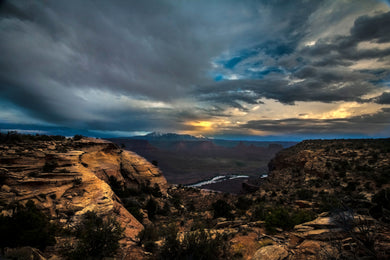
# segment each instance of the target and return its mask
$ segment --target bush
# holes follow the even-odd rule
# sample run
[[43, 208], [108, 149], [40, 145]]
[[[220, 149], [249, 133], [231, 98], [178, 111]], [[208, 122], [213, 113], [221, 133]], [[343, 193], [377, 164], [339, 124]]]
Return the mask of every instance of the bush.
[[275, 228], [281, 228], [284, 230], [288, 230], [292, 228], [293, 228], [292, 220], [291, 222], [289, 211], [287, 209], [283, 208], [276, 208], [271, 211], [266, 215], [265, 220], [266, 224], [266, 228], [270, 233], [275, 232]]
[[256, 221], [261, 220], [265, 220], [265, 218], [267, 214], [266, 210], [263, 205], [257, 205], [252, 213], [252, 220]]
[[296, 225], [313, 220], [315, 216], [313, 212], [301, 210], [295, 210], [284, 208], [277, 208], [269, 211], [265, 218], [267, 232], [268, 231], [274, 233], [276, 228], [280, 228], [284, 230], [290, 230]]
[[388, 189], [383, 189], [377, 193], [376, 193], [372, 199], [372, 202], [376, 205], [370, 209], [370, 213], [374, 218], [379, 219], [385, 222], [390, 223], [390, 188], [386, 188]]
[[106, 220], [96, 215], [97, 214], [94, 212], [89, 211], [83, 215], [83, 220], [76, 228], [75, 236], [79, 239], [75, 249], [68, 254], [68, 257], [72, 259], [89, 259], [87, 258], [97, 259], [105, 257], [113, 256], [117, 249], [119, 249], [119, 241], [122, 237], [123, 233], [123, 229], [117, 221], [113, 218], [109, 218]]
[[73, 181], [73, 185], [76, 186], [78, 186], [82, 184], [82, 178], [78, 177], [74, 177]]
[[17, 143], [24, 142], [29, 143], [41, 141], [61, 141], [66, 140], [64, 136], [57, 135], [53, 136], [45, 135], [40, 135], [36, 134], [36, 135], [25, 134], [21, 134], [16, 131], [10, 131], [6, 134], [0, 133], [0, 143]]
[[232, 207], [225, 201], [220, 199], [213, 203], [212, 206], [214, 213], [214, 218], [224, 217], [228, 219], [233, 219], [234, 217], [234, 216], [231, 211], [232, 211]]
[[83, 137], [83, 135], [76, 135], [78, 134], [74, 135], [73, 140], [76, 141], [81, 140]]
[[239, 197], [236, 203], [235, 204], [236, 208], [242, 210], [248, 210], [252, 204], [254, 202], [250, 199], [245, 197]]
[[359, 183], [358, 182], [350, 181], [345, 188], [342, 189], [348, 193], [352, 193], [351, 192], [355, 191]]
[[313, 198], [313, 191], [308, 189], [301, 189], [297, 191], [296, 194], [298, 198], [298, 199], [303, 200], [309, 200]]
[[170, 231], [166, 238], [164, 243], [161, 249], [160, 255], [160, 259], [180, 260], [183, 259], [202, 259], [206, 260], [223, 259], [229, 259], [230, 252], [228, 248], [228, 244], [225, 237], [218, 233], [214, 235], [210, 233], [203, 230], [186, 233], [182, 241], [180, 241], [177, 235], [177, 229], [173, 226], [171, 226]]
[[160, 188], [158, 184], [156, 182], [153, 187], [152, 189], [151, 187], [151, 194], [155, 197], [162, 197], [162, 193]]
[[157, 246], [155, 242], [159, 238], [158, 231], [153, 225], [145, 225], [145, 227], [137, 236], [139, 239], [139, 244], [143, 244], [146, 251], [150, 252], [154, 252], [156, 250]]
[[42, 250], [47, 246], [56, 244], [54, 238], [56, 231], [56, 227], [50, 223], [47, 217], [40, 211], [36, 207], [33, 201], [29, 200], [25, 206], [18, 204], [13, 205], [13, 212], [12, 216], [0, 216], [0, 248], [9, 247], [29, 246], [38, 248]]
[[157, 212], [159, 208], [157, 202], [152, 198], [150, 198], [147, 203], [145, 207], [148, 212], [148, 215], [149, 219], [153, 220], [154, 219]]
[[336, 195], [330, 194], [324, 194], [320, 193], [319, 199], [320, 197], [319, 210], [321, 212], [328, 211], [332, 211], [341, 207], [342, 205], [342, 201]]
[[144, 217], [141, 211], [140, 212], [141, 207], [140, 206], [136, 201], [126, 200], [124, 202], [124, 206], [138, 221], [142, 223], [144, 218]]
[[157, 247], [157, 244], [153, 241], [147, 241], [146, 243], [145, 241], [144, 247], [147, 252], [152, 252], [156, 251]]
[[180, 197], [178, 194], [173, 194], [170, 199], [170, 201], [177, 210], [180, 210], [181, 208], [181, 203], [182, 205]]

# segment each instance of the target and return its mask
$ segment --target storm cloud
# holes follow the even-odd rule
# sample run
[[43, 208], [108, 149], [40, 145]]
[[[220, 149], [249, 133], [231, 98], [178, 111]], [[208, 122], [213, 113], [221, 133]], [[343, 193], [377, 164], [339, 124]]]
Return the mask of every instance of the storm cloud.
[[389, 131], [390, 125], [390, 109], [384, 109], [376, 114], [352, 117], [347, 119], [313, 119], [291, 118], [280, 120], [258, 120], [250, 121], [240, 127], [242, 128], [281, 133], [288, 135], [294, 135], [301, 134], [299, 135], [324, 134], [361, 134], [362, 132], [369, 133], [377, 133], [383, 131]]
[[[218, 123], [218, 127], [228, 122], [244, 121], [244, 127], [223, 125], [224, 129], [242, 129], [258, 129], [262, 118], [270, 116], [253, 111], [258, 107], [268, 110], [265, 100], [273, 100], [289, 107], [297, 106], [297, 102], [317, 102], [329, 104], [340, 102], [380, 105], [374, 114], [359, 115], [366, 120], [372, 119], [372, 128], [379, 132], [385, 128], [380, 119], [389, 104], [390, 68], [390, 8], [384, 2], [372, 0], [352, 1], [270, 1], [266, 0], [240, 1], [185, 1], [163, 0], [141, 1], [17, 1], [0, 1], [0, 104], [3, 110], [0, 114], [0, 124], [23, 124], [27, 121], [41, 125], [105, 131], [144, 132], [158, 130], [178, 132], [196, 128], [192, 122], [209, 121]], [[312, 131], [322, 131], [315, 118], [310, 121], [291, 120], [284, 123], [291, 128], [275, 127], [280, 121], [270, 120], [268, 131], [282, 132], [294, 131], [293, 124], [307, 124]], [[343, 128], [345, 121], [357, 126], [364, 123], [354, 117], [330, 120], [322, 129], [329, 132]], [[362, 133], [373, 133], [365, 129], [361, 129]]]
[[[344, 36], [335, 35], [334, 37], [320, 38], [306, 46], [299, 48], [297, 43], [283, 49], [295, 48], [293, 51], [281, 52], [275, 49], [268, 54], [267, 52], [260, 54], [254, 51], [255, 59], [243, 54], [240, 60], [236, 57], [224, 62], [224, 73], [228, 75], [230, 67], [236, 68], [230, 70], [232, 74], [237, 73], [236, 80], [225, 81], [214, 86], [205, 86], [197, 90], [207, 98], [214, 96], [216, 102], [227, 103], [242, 100], [238, 94], [251, 90], [253, 98], [248, 103], [255, 103], [260, 97], [275, 99], [283, 103], [292, 104], [296, 101], [319, 101], [324, 102], [347, 101], [361, 101], [364, 96], [385, 85], [376, 84], [381, 81], [389, 82], [390, 67], [385, 65], [379, 75], [376, 71], [350, 68], [356, 63], [369, 59], [380, 62], [390, 60], [390, 45], [380, 49], [378, 48], [362, 49], [358, 47], [360, 43], [366, 42], [373, 43], [390, 43], [390, 27], [385, 25], [390, 23], [390, 12], [371, 16], [362, 16], [356, 19], [350, 31], [350, 35]], [[271, 66], [263, 66], [263, 60], [270, 59]], [[383, 104], [383, 98], [373, 99], [373, 100]], [[251, 61], [249, 65], [245, 63], [246, 58]], [[226, 95], [235, 91], [237, 95]], [[242, 69], [235, 69], [241, 64]], [[245, 53], [251, 53], [247, 49]]]

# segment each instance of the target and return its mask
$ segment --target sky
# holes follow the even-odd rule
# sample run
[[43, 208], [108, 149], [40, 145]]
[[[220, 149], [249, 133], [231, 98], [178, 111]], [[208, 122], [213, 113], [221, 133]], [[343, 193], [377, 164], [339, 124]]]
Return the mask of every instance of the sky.
[[129, 136], [158, 131], [227, 138], [292, 139], [323, 138], [390, 137], [390, 1], [368, 0], [241, 0], [172, 0], [124, 1], [74, 0], [60, 1], [48, 0], [0, 1], [0, 128], [4, 131], [14, 129], [29, 132], [71, 134], [80, 133], [93, 136]]

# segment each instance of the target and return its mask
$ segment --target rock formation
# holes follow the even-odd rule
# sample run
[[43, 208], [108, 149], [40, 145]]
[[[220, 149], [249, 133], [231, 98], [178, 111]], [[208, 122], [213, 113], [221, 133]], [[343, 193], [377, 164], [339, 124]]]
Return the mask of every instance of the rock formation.
[[[56, 220], [69, 227], [76, 225], [80, 220], [81, 216], [88, 211], [94, 211], [100, 216], [115, 216], [125, 229], [125, 237], [121, 242], [132, 246], [137, 240], [136, 235], [143, 229], [143, 225], [126, 210], [109, 185], [110, 176], [126, 187], [139, 188], [140, 185], [159, 185], [162, 194], [166, 196], [167, 184], [159, 169], [134, 153], [120, 150], [117, 146], [107, 141], [89, 138], [84, 138], [77, 141], [70, 139], [63, 141], [44, 141], [29, 143], [0, 144], [0, 200], [3, 206], [18, 203], [24, 204], [29, 200], [34, 201], [38, 208], [45, 212], [51, 219]], [[2, 214], [9, 214], [7, 208], [2, 207], [0, 210]]]

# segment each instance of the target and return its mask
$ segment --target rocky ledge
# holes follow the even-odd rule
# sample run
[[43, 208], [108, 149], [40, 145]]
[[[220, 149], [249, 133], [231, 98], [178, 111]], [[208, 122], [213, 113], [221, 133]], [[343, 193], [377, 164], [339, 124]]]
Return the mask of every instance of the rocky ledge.
[[[63, 141], [44, 141], [29, 143], [0, 144], [0, 197], [1, 205], [24, 204], [29, 200], [33, 201], [37, 207], [53, 220], [69, 227], [75, 226], [80, 220], [82, 215], [89, 211], [94, 211], [100, 216], [115, 216], [125, 230], [121, 243], [130, 246], [135, 244], [137, 234], [143, 229], [143, 225], [125, 208], [110, 186], [110, 180], [115, 180], [124, 187], [136, 189], [142, 186], [158, 185], [162, 194], [166, 196], [167, 183], [159, 169], [135, 153], [124, 151], [110, 142], [102, 140], [89, 138], [84, 138], [77, 141], [70, 139]], [[11, 214], [11, 210], [4, 206], [0, 206], [1, 215]]]

